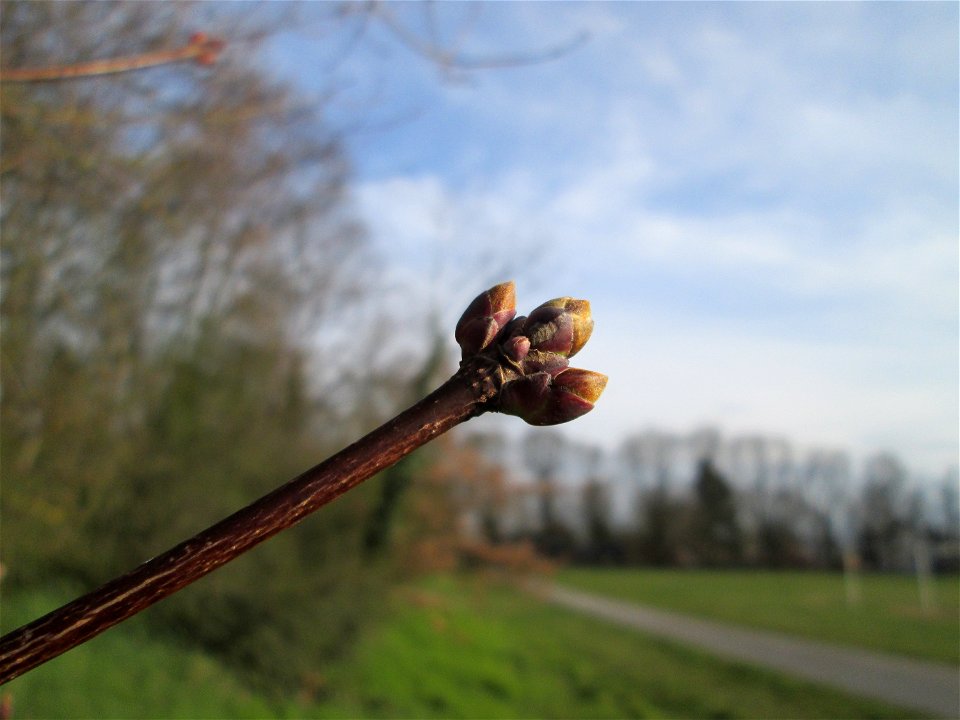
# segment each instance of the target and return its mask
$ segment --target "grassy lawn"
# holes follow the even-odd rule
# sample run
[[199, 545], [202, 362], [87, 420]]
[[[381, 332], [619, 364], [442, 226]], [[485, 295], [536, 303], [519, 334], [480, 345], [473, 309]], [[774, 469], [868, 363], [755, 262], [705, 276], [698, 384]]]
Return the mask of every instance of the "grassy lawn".
[[316, 708], [320, 717], [476, 717], [495, 718], [526, 717], [586, 718], [595, 717], [707, 717], [714, 718], [889, 717], [898, 715], [893, 709], [735, 663], [730, 663], [577, 615], [506, 587], [441, 576], [398, 594], [393, 622], [366, 636], [350, 662], [333, 670], [326, 679], [325, 702]]
[[937, 578], [933, 588], [934, 606], [925, 612], [920, 606], [916, 581], [910, 576], [866, 575], [861, 577], [861, 602], [850, 607], [846, 603], [842, 577], [838, 574], [786, 572], [568, 569], [558, 573], [557, 580], [562, 584], [612, 597], [728, 622], [791, 633], [834, 643], [851, 645], [956, 664], [960, 661], [960, 586], [956, 577]]
[[[383, 622], [369, 628], [350, 657], [329, 668], [320, 668], [305, 684], [312, 697], [308, 703], [271, 703], [252, 694], [230, 673], [203, 654], [149, 639], [135, 619], [1, 688], [14, 696], [14, 718], [142, 717], [170, 718], [312, 717], [329, 718], [383, 717], [464, 718], [557, 717], [852, 718], [915, 717], [916, 713], [905, 712], [739, 664], [725, 662], [557, 608], [501, 584], [443, 576], [398, 590], [388, 601]], [[50, 607], [50, 598], [3, 597], [5, 630]]]
[[[0, 693], [13, 696], [13, 718], [263, 718], [277, 716], [277, 708], [247, 691], [240, 682], [205, 654], [148, 638], [138, 619], [133, 619], [3, 686]], [[2, 596], [2, 627], [5, 632], [32, 620], [71, 599], [72, 595], [39, 594], [21, 595], [5, 592]]]

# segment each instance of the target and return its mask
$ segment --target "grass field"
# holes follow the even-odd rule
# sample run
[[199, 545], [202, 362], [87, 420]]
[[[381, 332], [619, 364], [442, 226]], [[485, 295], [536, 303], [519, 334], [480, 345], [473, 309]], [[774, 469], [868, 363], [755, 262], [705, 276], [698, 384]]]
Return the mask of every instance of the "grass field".
[[[13, 696], [13, 718], [216, 718], [262, 718], [275, 716], [278, 709], [245, 689], [241, 683], [214, 660], [202, 653], [151, 639], [147, 634], [140, 619], [135, 618], [1, 687], [0, 693]], [[70, 593], [17, 595], [4, 592], [2, 599], [2, 627], [4, 632], [30, 621], [72, 598]]]
[[354, 663], [338, 669], [329, 679], [330, 695], [320, 714], [327, 717], [701, 717], [719, 718], [882, 717], [898, 715], [892, 709], [738, 664], [718, 661], [705, 655], [579, 616], [503, 586], [488, 586], [441, 577], [399, 596], [399, 612], [391, 625], [367, 637], [358, 648]]
[[842, 578], [839, 574], [787, 572], [569, 569], [558, 573], [557, 581], [566, 585], [616, 598], [724, 621], [790, 633], [839, 644], [846, 644], [955, 664], [960, 663], [960, 585], [956, 576], [936, 579], [933, 586], [934, 602], [929, 610], [921, 609], [916, 581], [911, 576], [867, 575], [861, 576], [861, 601], [857, 604], [847, 606]]
[[[312, 697], [273, 704], [250, 693], [233, 676], [204, 655], [149, 639], [134, 620], [7, 685], [1, 691], [12, 693], [16, 718], [115, 717], [193, 718], [260, 717], [383, 718], [394, 717], [621, 717], [800, 718], [915, 717], [916, 713], [905, 712], [734, 663], [725, 662], [543, 604], [534, 597], [498, 583], [443, 576], [398, 590], [390, 599], [384, 621], [365, 632], [351, 657], [331, 668], [318, 668], [305, 687]], [[4, 628], [31, 617], [38, 604], [49, 605], [49, 598], [4, 597]]]

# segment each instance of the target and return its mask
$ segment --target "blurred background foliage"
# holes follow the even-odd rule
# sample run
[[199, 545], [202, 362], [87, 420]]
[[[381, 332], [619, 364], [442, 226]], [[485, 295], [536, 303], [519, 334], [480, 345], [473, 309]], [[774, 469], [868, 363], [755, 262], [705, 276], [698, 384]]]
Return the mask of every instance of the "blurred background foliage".
[[[326, 129], [321, 105], [305, 106], [254, 63], [257, 36], [270, 26], [230, 12], [212, 25], [203, 4], [4, 2], [2, 8], [2, 66], [33, 67], [180, 47], [196, 28], [246, 40], [211, 69], [184, 63], [101, 78], [2, 86], [2, 355], [3, 557], [6, 589], [67, 580], [88, 589], [132, 567], [244, 505], [352, 440], [353, 429], [375, 427], [386, 409], [411, 400], [437, 371], [437, 358], [387, 373], [378, 371], [378, 357], [390, 351], [390, 339], [376, 321], [337, 339], [327, 332], [372, 298], [375, 267], [348, 195], [349, 168], [336, 134]], [[385, 547], [395, 505], [421, 460], [410, 459], [330, 508], [315, 520], [276, 539], [148, 613], [156, 629], [203, 645], [276, 689], [294, 685], [307, 668], [342, 651], [394, 569]]]

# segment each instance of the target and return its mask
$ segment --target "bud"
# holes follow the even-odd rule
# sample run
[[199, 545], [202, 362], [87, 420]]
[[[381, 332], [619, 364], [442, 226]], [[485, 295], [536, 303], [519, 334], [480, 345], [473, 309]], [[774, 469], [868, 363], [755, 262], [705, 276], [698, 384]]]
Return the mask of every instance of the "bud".
[[211, 37], [202, 32], [194, 32], [189, 39], [189, 46], [195, 50], [194, 58], [197, 63], [201, 65], [213, 65], [217, 60], [219, 55], [224, 48], [225, 42], [219, 38]]
[[524, 336], [516, 336], [510, 338], [504, 342], [502, 346], [505, 354], [512, 360], [518, 363], [524, 360], [528, 355], [530, 347], [530, 340]]
[[517, 416], [532, 424], [543, 424], [535, 422], [545, 411], [549, 402], [552, 379], [549, 373], [541, 372], [524, 376], [505, 384], [501, 390], [499, 411], [503, 413]]
[[456, 326], [455, 337], [462, 350], [463, 358], [479, 353], [487, 347], [516, 314], [515, 287], [512, 280], [495, 286], [476, 297], [467, 307]]
[[546, 302], [530, 313], [523, 326], [523, 332], [530, 340], [532, 349], [556, 353], [566, 357], [571, 357], [581, 349], [590, 337], [593, 327], [589, 301], [563, 297]]
[[500, 392], [500, 412], [518, 416], [530, 424], [539, 426], [560, 424], [574, 419], [592, 410], [607, 382], [607, 377], [601, 373], [573, 368], [569, 368], [552, 377], [549, 372], [538, 372], [507, 383]]
[[575, 396], [592, 405], [599, 399], [608, 381], [608, 377], [602, 373], [576, 368], [569, 368], [554, 378], [554, 388], [561, 393]]

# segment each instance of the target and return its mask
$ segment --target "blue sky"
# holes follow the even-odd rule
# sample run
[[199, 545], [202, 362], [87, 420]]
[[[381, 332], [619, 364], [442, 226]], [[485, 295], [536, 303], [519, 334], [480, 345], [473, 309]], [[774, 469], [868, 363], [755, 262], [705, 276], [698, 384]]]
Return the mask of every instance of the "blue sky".
[[610, 374], [609, 388], [594, 412], [577, 422], [576, 434], [612, 448], [628, 433], [655, 427], [682, 432], [712, 424], [728, 435], [751, 432], [784, 435], [800, 446], [844, 447], [857, 456], [890, 449], [918, 472], [938, 476], [958, 461], [958, 4], [952, 3], [469, 3], [384, 5], [383, 10], [406, 31], [475, 59], [531, 55], [583, 39], [556, 60], [446, 75], [375, 24], [347, 55], [345, 25], [305, 24], [302, 33], [285, 35], [272, 52], [276, 67], [309, 93], [339, 87], [333, 119], [347, 127], [357, 205], [386, 261], [387, 273], [411, 297], [432, 305], [448, 297], [441, 310], [449, 327], [479, 289], [512, 276], [523, 310], [559, 294], [590, 298], [596, 321], [594, 337], [574, 364]]

